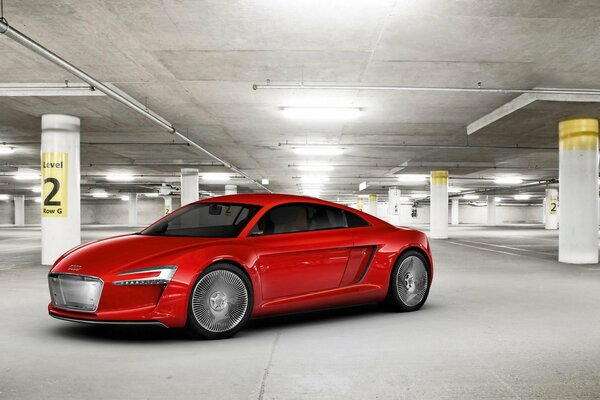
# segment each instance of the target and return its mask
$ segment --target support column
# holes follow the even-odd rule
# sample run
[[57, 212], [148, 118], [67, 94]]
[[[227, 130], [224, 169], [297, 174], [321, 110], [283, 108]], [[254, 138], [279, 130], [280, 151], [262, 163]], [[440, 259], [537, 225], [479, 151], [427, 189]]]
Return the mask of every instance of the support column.
[[22, 195], [15, 195], [14, 197], [13, 195], [14, 205], [14, 224], [17, 226], [23, 226], [24, 224], [24, 196]]
[[454, 225], [459, 225], [459, 199], [454, 197], [451, 201], [452, 206], [451, 211], [451, 224]]
[[369, 194], [367, 206], [367, 212], [372, 215], [377, 217], [377, 195], [375, 194]]
[[183, 206], [198, 200], [199, 198], [198, 192], [199, 184], [199, 173], [198, 169], [183, 168], [181, 171], [181, 205]]
[[487, 198], [487, 226], [496, 226], [496, 209], [495, 196], [493, 195], [488, 195]]
[[434, 239], [448, 239], [448, 233], [448, 171], [431, 171], [430, 188], [431, 193], [430, 214], [430, 237]]
[[164, 196], [164, 214], [166, 215], [172, 212], [173, 211], [172, 202], [172, 197], [170, 196]]
[[362, 198], [358, 198], [357, 201], [357, 209], [361, 211], [363, 211], [364, 203], [363, 199]]
[[41, 124], [42, 131], [41, 138], [42, 207], [41, 214], [41, 264], [46, 265], [52, 265], [62, 254], [81, 243], [80, 210], [80, 119], [74, 116], [55, 114], [42, 115]]
[[237, 194], [237, 186], [235, 185], [225, 185], [225, 195], [230, 195]]
[[394, 225], [400, 225], [400, 202], [401, 192], [400, 188], [396, 187], [390, 187], [388, 190], [388, 208], [389, 222]]
[[598, 161], [598, 120], [591, 118], [576, 118], [559, 121], [559, 192], [561, 196], [561, 208], [559, 216], [559, 262], [578, 264], [598, 263]]
[[128, 225], [130, 226], [134, 226], [138, 225], [137, 200], [137, 194], [135, 193], [129, 193], [128, 196]]
[[550, 230], [554, 230], [558, 229], [558, 189], [546, 189], [546, 193], [544, 205], [544, 217], [545, 229]]

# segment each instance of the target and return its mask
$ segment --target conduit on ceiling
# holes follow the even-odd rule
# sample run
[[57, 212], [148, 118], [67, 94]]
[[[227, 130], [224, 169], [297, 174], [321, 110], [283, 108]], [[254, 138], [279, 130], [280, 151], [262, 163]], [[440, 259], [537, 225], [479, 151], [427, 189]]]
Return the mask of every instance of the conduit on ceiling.
[[74, 75], [94, 88], [102, 92], [113, 99], [121, 103], [162, 127], [197, 149], [219, 162], [232, 171], [244, 177], [267, 192], [272, 191], [227, 161], [219, 157], [207, 149], [188, 138], [177, 130], [172, 124], [158, 114], [149, 109], [125, 93], [114, 89], [99, 81], [74, 65], [70, 63], [19, 31], [9, 26], [6, 20], [0, 19], [0, 34], [3, 34], [37, 54]]

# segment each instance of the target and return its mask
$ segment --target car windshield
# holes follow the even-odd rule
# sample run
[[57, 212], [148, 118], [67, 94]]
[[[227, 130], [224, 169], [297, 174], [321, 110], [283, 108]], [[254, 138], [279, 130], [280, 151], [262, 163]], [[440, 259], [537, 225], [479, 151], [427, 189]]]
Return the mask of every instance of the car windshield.
[[170, 215], [147, 228], [141, 232], [142, 235], [159, 236], [211, 237], [212, 238], [236, 238], [248, 222], [260, 207], [237, 204], [215, 203], [195, 203], [176, 211]]

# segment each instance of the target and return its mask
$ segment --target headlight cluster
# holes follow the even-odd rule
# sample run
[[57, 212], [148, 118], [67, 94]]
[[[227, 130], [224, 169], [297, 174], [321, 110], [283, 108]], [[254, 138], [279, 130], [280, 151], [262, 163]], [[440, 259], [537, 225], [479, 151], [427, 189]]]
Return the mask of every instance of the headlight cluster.
[[129, 279], [126, 279], [112, 282], [116, 285], [165, 285], [169, 283], [175, 273], [177, 266], [171, 265], [166, 266], [161, 266], [148, 268], [122, 272], [117, 275], [122, 276], [138, 275], [138, 278], [133, 277]]

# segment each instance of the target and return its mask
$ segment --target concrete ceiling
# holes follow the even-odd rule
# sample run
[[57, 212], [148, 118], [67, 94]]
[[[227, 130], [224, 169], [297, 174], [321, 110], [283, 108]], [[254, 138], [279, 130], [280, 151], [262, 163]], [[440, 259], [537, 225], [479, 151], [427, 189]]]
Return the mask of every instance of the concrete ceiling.
[[[536, 102], [467, 137], [466, 126], [517, 96], [509, 94], [394, 92], [359, 90], [252, 90], [252, 83], [295, 83], [464, 87], [522, 87], [600, 88], [597, 61], [600, 55], [600, 3], [595, 0], [532, 0], [498, 1], [490, 0], [308, 1], [253, 0], [247, 1], [141, 0], [132, 1], [104, 0], [5, 0], [5, 16], [10, 24], [100, 80], [115, 85], [173, 123], [180, 131], [257, 179], [268, 178], [273, 191], [298, 193], [300, 172], [294, 165], [318, 162], [336, 166], [322, 192], [329, 199], [356, 197], [360, 181], [369, 181], [368, 192], [383, 193], [396, 181], [394, 173], [428, 173], [432, 168], [449, 169], [452, 185], [472, 190], [493, 187], [491, 177], [517, 173], [531, 182], [558, 177], [558, 154], [555, 150], [463, 149], [363, 147], [367, 145], [475, 145], [557, 147], [557, 120], [572, 115], [600, 116], [600, 105], [593, 103]], [[15, 143], [16, 153], [0, 158], [0, 174], [10, 174], [17, 168], [39, 164], [40, 116], [45, 113], [65, 113], [82, 117], [82, 173], [88, 176], [83, 191], [102, 186], [111, 191], [150, 191], [165, 181], [177, 185], [177, 174], [182, 166], [197, 166], [201, 171], [224, 172], [226, 168], [210, 165], [211, 160], [108, 97], [4, 97], [0, 97], [0, 142]], [[0, 36], [0, 83], [60, 83], [77, 79], [7, 38]], [[358, 119], [326, 121], [286, 119], [280, 109], [285, 106], [351, 106], [363, 108]], [[337, 144], [345, 149], [342, 155], [316, 159], [298, 156], [283, 144]], [[129, 172], [142, 175], [136, 186], [109, 184], [100, 176], [108, 172]], [[0, 176], [0, 193], [20, 193], [32, 186]], [[259, 190], [242, 179], [234, 179], [242, 191]], [[222, 193], [223, 184], [204, 185], [207, 191]], [[427, 185], [405, 187], [409, 191], [427, 191]]]

